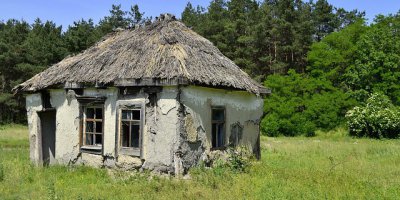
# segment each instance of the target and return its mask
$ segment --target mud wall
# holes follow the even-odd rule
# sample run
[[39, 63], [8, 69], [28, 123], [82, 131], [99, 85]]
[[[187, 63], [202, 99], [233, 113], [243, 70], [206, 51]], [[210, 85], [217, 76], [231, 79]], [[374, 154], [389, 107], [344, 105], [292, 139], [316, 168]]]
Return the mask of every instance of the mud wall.
[[263, 113], [263, 99], [247, 92], [241, 91], [235, 91], [194, 86], [181, 87], [180, 99], [183, 109], [181, 118], [183, 121], [182, 131], [186, 134], [183, 135], [183, 141], [188, 141], [181, 144], [182, 157], [185, 168], [190, 166], [190, 164], [197, 163], [199, 159], [203, 159], [209, 153], [212, 146], [211, 135], [211, 108], [214, 106], [221, 106], [225, 108], [225, 144], [228, 145], [234, 143], [232, 134], [240, 130], [239, 140], [236, 145], [242, 145], [246, 146], [256, 154], [259, 154], [259, 127], [260, 119]]
[[[82, 164], [100, 167], [116, 167], [126, 169], [146, 169], [164, 172], [181, 173], [193, 166], [210, 153], [211, 145], [211, 107], [216, 106], [223, 106], [226, 112], [225, 121], [225, 144], [228, 145], [233, 142], [231, 136], [239, 131], [238, 144], [247, 146], [254, 151], [259, 147], [259, 125], [263, 110], [263, 99], [254, 95], [243, 91], [234, 91], [193, 86], [183, 87], [138, 88], [136, 92], [122, 95], [117, 88], [97, 89], [84, 89], [83, 96], [105, 96], [104, 113], [103, 149], [101, 154], [84, 153], [80, 149], [80, 106], [73, 90], [50, 90], [50, 103], [57, 110], [56, 119], [56, 139], [55, 150], [56, 162], [60, 164]], [[142, 151], [140, 156], [133, 156], [120, 151], [118, 113], [122, 105], [139, 104], [144, 108], [144, 117], [142, 141]], [[26, 99], [29, 126], [31, 151], [30, 156], [32, 161], [39, 164], [40, 158], [40, 140], [37, 139], [39, 122], [37, 111], [42, 110], [41, 94], [29, 94]]]
[[39, 132], [40, 121], [37, 112], [38, 111], [42, 110], [42, 102], [41, 95], [39, 94], [28, 94], [26, 97], [26, 105], [28, 124], [29, 131], [30, 153], [30, 157], [31, 161], [35, 164], [40, 164], [40, 152], [39, 152], [41, 144], [40, 142], [39, 135], [38, 130]]
[[[135, 93], [127, 95], [120, 95], [118, 88], [96, 89], [86, 89], [82, 92], [84, 96], [105, 96], [103, 121], [104, 125], [103, 136], [103, 145], [101, 154], [94, 154], [80, 151], [80, 124], [81, 120], [80, 113], [80, 105], [73, 90], [49, 90], [51, 106], [56, 109], [56, 124], [55, 155], [56, 163], [63, 164], [82, 164], [100, 167], [118, 167], [126, 169], [136, 169], [140, 168], [166, 172], [172, 172], [174, 169], [174, 153], [178, 147], [177, 136], [178, 118], [177, 87], [160, 87], [155, 90], [147, 88], [139, 88]], [[120, 151], [119, 141], [118, 112], [122, 105], [139, 104], [144, 108], [145, 116], [143, 125], [142, 146], [141, 156], [135, 156], [127, 155]], [[32, 161], [39, 164], [40, 160], [40, 140], [38, 139], [40, 122], [37, 112], [43, 110], [41, 96], [39, 93], [27, 95], [26, 102], [26, 106], [28, 113], [31, 152], [30, 155]]]

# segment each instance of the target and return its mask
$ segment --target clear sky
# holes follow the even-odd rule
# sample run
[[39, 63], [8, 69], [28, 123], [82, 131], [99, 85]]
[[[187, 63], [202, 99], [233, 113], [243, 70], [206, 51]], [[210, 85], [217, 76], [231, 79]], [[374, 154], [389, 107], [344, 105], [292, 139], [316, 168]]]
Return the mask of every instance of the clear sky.
[[[91, 18], [96, 22], [108, 14], [112, 4], [121, 4], [124, 10], [129, 10], [131, 5], [138, 4], [141, 11], [145, 12], [145, 16], [157, 16], [161, 13], [170, 13], [174, 14], [179, 18], [188, 0], [143, 0], [141, 1], [135, 0], [53, 0], [3, 0], [0, 4], [0, 20], [6, 20], [11, 18], [22, 19], [32, 23], [35, 18], [39, 17], [44, 21], [51, 20], [58, 25], [62, 25], [64, 30], [69, 25], [82, 18], [87, 19]], [[397, 13], [400, 9], [400, 0], [327, 0], [336, 7], [342, 7], [348, 10], [357, 9], [362, 11], [366, 11], [366, 16], [371, 22], [375, 15], [382, 14]], [[208, 6], [210, 0], [189, 0], [194, 5], [200, 5], [204, 7]]]

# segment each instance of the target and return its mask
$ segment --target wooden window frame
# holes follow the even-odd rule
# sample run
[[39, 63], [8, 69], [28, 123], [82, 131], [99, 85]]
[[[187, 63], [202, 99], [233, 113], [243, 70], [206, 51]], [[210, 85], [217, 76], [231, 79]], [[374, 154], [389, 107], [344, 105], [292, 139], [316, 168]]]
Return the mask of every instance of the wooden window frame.
[[[212, 106], [211, 109], [211, 150], [222, 150], [226, 149], [226, 110], [224, 106]], [[222, 145], [220, 146], [213, 146], [213, 140], [214, 136], [213, 131], [213, 125], [215, 124], [221, 124], [223, 125], [222, 140], [223, 138]], [[224, 116], [223, 120], [213, 120], [213, 114], [214, 110], [223, 110]], [[218, 140], [217, 142], [218, 136], [216, 139], [216, 144], [218, 144]]]
[[[82, 137], [81, 144], [81, 151], [98, 154], [101, 154], [104, 144], [104, 128], [105, 122], [104, 124], [105, 119], [104, 112], [104, 105], [96, 104], [92, 105], [86, 105], [82, 106], [82, 132], [81, 139]], [[95, 139], [96, 135], [101, 135], [102, 138], [101, 145], [93, 144], [94, 145], [88, 144], [86, 143], [87, 135], [88, 134], [93, 135], [92, 141], [93, 139], [95, 143]], [[93, 132], [87, 133], [86, 131], [86, 126], [87, 122], [93, 122]], [[94, 118], [87, 118], [87, 109], [94, 109]], [[96, 109], [101, 109], [102, 115], [102, 119], [97, 119], [96, 116]], [[101, 126], [102, 131], [101, 133], [97, 133], [96, 128], [96, 124], [98, 123], [101, 122], [102, 124], [102, 128]]]
[[[87, 144], [86, 141], [86, 135], [88, 134], [93, 135], [92, 138], [94, 142], [95, 140], [95, 135], [102, 135], [102, 138], [104, 134], [104, 110], [102, 106], [85, 106], [84, 109], [84, 121], [83, 128], [84, 136], [83, 141], [84, 146], [102, 146], [103, 144], [103, 139], [102, 140], [101, 145], [93, 144]], [[93, 122], [94, 126], [93, 127], [93, 132], [86, 133], [86, 126], [87, 122]], [[87, 110], [90, 109], [94, 109], [94, 114], [93, 112], [94, 118], [88, 118], [87, 115]], [[96, 109], [101, 109], [102, 114], [102, 118], [101, 119], [97, 118], [96, 113]], [[97, 123], [102, 123], [101, 132], [97, 132]]]
[[[142, 157], [143, 135], [144, 124], [145, 118], [144, 120], [145, 115], [144, 112], [145, 112], [143, 104], [136, 103], [134, 104], [124, 105], [120, 105], [118, 111], [117, 123], [118, 125], [118, 141], [117, 139], [118, 148], [119, 152], [124, 155], [128, 155], [133, 156]], [[123, 121], [133, 123], [139, 125], [139, 147], [123, 147], [122, 144], [123, 137], [122, 136], [122, 123]], [[140, 120], [126, 120], [122, 119], [122, 111], [125, 110], [139, 110], [140, 112]], [[131, 130], [131, 125], [130, 128]]]
[[[104, 96], [93, 96], [79, 95], [75, 95], [76, 98], [80, 105], [79, 106], [80, 126], [79, 124], [80, 138], [80, 152], [82, 152], [94, 154], [101, 154], [103, 153], [104, 141], [104, 130], [105, 124], [104, 122], [106, 121], [105, 116], [105, 109], [104, 105], [107, 98]], [[84, 146], [86, 139], [86, 133], [85, 112], [86, 107], [97, 107], [102, 108], [103, 119], [102, 123], [103, 129], [102, 144], [101, 146], [85, 145]]]

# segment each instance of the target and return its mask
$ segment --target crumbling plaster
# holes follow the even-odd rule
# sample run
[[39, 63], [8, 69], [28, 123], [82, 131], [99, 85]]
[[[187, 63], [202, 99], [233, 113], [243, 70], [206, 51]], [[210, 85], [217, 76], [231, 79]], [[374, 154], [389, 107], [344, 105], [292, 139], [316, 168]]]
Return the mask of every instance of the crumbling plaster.
[[[184, 106], [188, 116], [193, 119], [195, 125], [192, 129], [198, 130], [200, 140], [207, 139], [204, 141], [206, 150], [211, 149], [211, 107], [216, 106], [224, 106], [226, 115], [225, 118], [225, 140], [228, 144], [231, 131], [231, 125], [238, 123], [243, 127], [243, 134], [239, 144], [254, 148], [259, 137], [259, 127], [260, 119], [263, 113], [263, 100], [262, 98], [244, 91], [235, 91], [194, 86], [183, 87], [181, 94], [181, 101]], [[191, 134], [189, 138], [194, 138]], [[200, 134], [206, 134], [205, 137]]]
[[[163, 169], [172, 170], [173, 166], [174, 152], [178, 145], [176, 132], [178, 124], [177, 114], [178, 110], [177, 95], [177, 87], [164, 87], [161, 91], [155, 94], [154, 102], [150, 102], [149, 95], [146, 91], [142, 90], [136, 94], [127, 96], [119, 95], [117, 88], [100, 89], [84, 89], [83, 96], [105, 96], [106, 100], [104, 104], [104, 117], [103, 148], [102, 155], [92, 155], [89, 153], [80, 152], [80, 132], [79, 128], [80, 122], [80, 117], [79, 104], [75, 97], [75, 92], [63, 90], [50, 90], [50, 101], [52, 106], [57, 110], [56, 119], [56, 157], [57, 163], [63, 164], [74, 163], [95, 166], [121, 167], [126, 169], [137, 168], [144, 163], [143, 167], [155, 170], [161, 165]], [[118, 152], [118, 122], [117, 113], [120, 105], [126, 105], [128, 104], [140, 104], [145, 106], [145, 117], [143, 129], [142, 158], [134, 157]], [[31, 158], [35, 163], [40, 161], [39, 155], [39, 141], [37, 138], [39, 119], [37, 112], [42, 110], [42, 102], [40, 93], [28, 95], [26, 99], [30, 129], [31, 145]]]
[[43, 109], [42, 104], [41, 95], [39, 94], [28, 94], [26, 97], [26, 105], [28, 124], [29, 130], [30, 152], [30, 159], [36, 164], [40, 164], [40, 148], [37, 147], [41, 146], [41, 145], [39, 137], [39, 128], [40, 124], [39, 117], [37, 111], [39, 111]]
[[[100, 167], [116, 167], [128, 170], [140, 168], [164, 172], [182, 173], [190, 167], [197, 165], [199, 161], [210, 153], [211, 145], [211, 106], [224, 106], [226, 111], [225, 127], [226, 131], [225, 139], [228, 144], [231, 131], [231, 125], [238, 124], [244, 128], [240, 143], [254, 149], [259, 138], [259, 120], [262, 114], [263, 99], [245, 91], [234, 91], [194, 86], [169, 86], [167, 87], [160, 87], [156, 90], [148, 90], [142, 88], [133, 94], [121, 95], [117, 88], [98, 89], [94, 88], [84, 89], [83, 96], [105, 96], [104, 113], [103, 151], [100, 156], [80, 151], [80, 106], [75, 96], [75, 92], [71, 90], [67, 91], [62, 89], [50, 90], [51, 104], [57, 111], [56, 118], [56, 161], [60, 164], [82, 164]], [[119, 151], [119, 132], [118, 113], [121, 106], [125, 106], [131, 104], [141, 104], [144, 108], [145, 116], [143, 126], [142, 152], [140, 157], [127, 155]], [[39, 163], [40, 159], [39, 144], [37, 137], [39, 122], [36, 111], [42, 110], [41, 94], [31, 94], [26, 97], [29, 124], [31, 152], [30, 156], [32, 161]]]

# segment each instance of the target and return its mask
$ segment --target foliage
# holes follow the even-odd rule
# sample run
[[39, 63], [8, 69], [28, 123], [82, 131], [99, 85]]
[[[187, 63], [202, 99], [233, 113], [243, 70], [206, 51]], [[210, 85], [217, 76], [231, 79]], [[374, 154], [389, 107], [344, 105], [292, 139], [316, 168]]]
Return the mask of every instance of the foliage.
[[231, 59], [240, 67], [258, 80], [264, 80], [267, 75], [277, 73], [284, 74], [290, 69], [294, 69], [299, 72], [304, 72], [306, 64], [306, 55], [311, 45], [315, 41], [319, 41], [328, 34], [341, 29], [363, 18], [365, 14], [356, 10], [351, 11], [347, 11], [341, 8], [335, 8], [325, 0], [320, 0], [313, 2], [286, 0], [277, 1], [233, 0], [228, 1], [222, 0], [212, 0], [207, 9], [197, 6], [195, 9], [192, 4], [188, 3], [182, 15], [182, 20], [200, 34], [213, 42], [225, 55]]
[[364, 90], [367, 93], [380, 92], [388, 96], [396, 105], [400, 105], [400, 86], [399, 82], [400, 78], [400, 32], [398, 31], [400, 27], [400, 14], [390, 15], [386, 17], [382, 16], [377, 16], [373, 25], [362, 35], [357, 43], [356, 58], [353, 65], [349, 65], [345, 75], [345, 83], [353, 90], [363, 93]]
[[367, 28], [364, 21], [360, 20], [355, 23], [348, 26], [341, 31], [332, 33], [323, 38], [321, 41], [313, 44], [307, 56], [308, 65], [307, 70], [313, 77], [325, 77], [331, 81], [335, 86], [344, 88], [344, 80], [343, 76], [350, 65], [353, 65], [353, 61], [357, 58], [355, 57], [357, 49], [356, 44], [359, 40], [362, 35], [366, 32]]
[[349, 131], [350, 129], [350, 135], [360, 137], [385, 138], [398, 138], [400, 135], [400, 108], [393, 105], [390, 99], [386, 96], [382, 94], [378, 93], [374, 93], [369, 97], [364, 106], [357, 106], [347, 112], [346, 117], [348, 121]]
[[254, 158], [252, 153], [247, 146], [238, 146], [236, 147], [229, 147], [223, 151], [216, 151], [210, 152], [209, 156], [207, 161], [201, 163], [199, 167], [203, 168], [207, 167], [212, 169], [214, 173], [219, 175], [223, 174], [227, 170], [234, 172], [246, 172]]
[[316, 129], [331, 129], [339, 125], [344, 119], [345, 112], [356, 103], [349, 95], [334, 87], [330, 81], [325, 79], [309, 77], [290, 70], [287, 76], [273, 75], [269, 76], [265, 82], [265, 86], [272, 90], [272, 94], [266, 98], [264, 106], [264, 111], [266, 115], [261, 123], [261, 127], [263, 134], [270, 136], [279, 136], [277, 135], [293, 136], [300, 135], [313, 136]]

